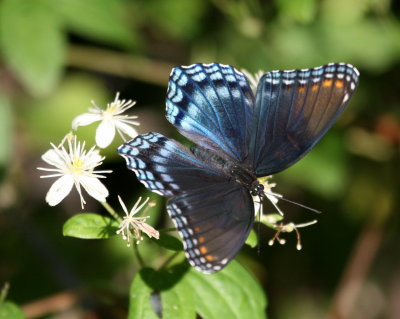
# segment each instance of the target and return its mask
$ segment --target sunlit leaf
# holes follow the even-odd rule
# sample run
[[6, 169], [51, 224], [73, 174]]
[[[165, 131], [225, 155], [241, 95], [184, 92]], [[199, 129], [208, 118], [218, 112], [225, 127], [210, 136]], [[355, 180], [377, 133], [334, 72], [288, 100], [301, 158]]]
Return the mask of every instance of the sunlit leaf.
[[132, 282], [129, 295], [129, 308], [128, 319], [159, 319], [155, 313], [152, 308], [150, 301], [150, 296], [153, 290], [143, 279], [143, 275], [146, 276], [151, 276], [154, 272], [154, 270], [149, 268], [145, 268], [138, 272], [135, 276]]
[[65, 57], [66, 45], [65, 37], [61, 29], [60, 23], [52, 11], [40, 1], [24, 0], [14, 0], [0, 2], [0, 39], [1, 49], [7, 63], [11, 67], [15, 74], [32, 95], [41, 96], [50, 93], [58, 83], [62, 72]]
[[285, 15], [289, 16], [296, 21], [304, 24], [312, 22], [317, 12], [316, 0], [276, 0], [276, 1], [280, 8], [281, 13]]
[[170, 290], [161, 291], [161, 298], [163, 309], [163, 319], [187, 319], [196, 318], [196, 312], [195, 303], [192, 291], [192, 287], [185, 281], [182, 280], [177, 283]]
[[250, 232], [250, 233], [245, 243], [251, 247], [253, 248], [257, 246], [258, 242], [257, 235], [253, 228]]
[[117, 235], [116, 232], [119, 226], [118, 222], [111, 218], [95, 214], [86, 213], [76, 215], [71, 218], [64, 224], [63, 229], [63, 235], [73, 237], [85, 239], [102, 239], [111, 237]]
[[0, 319], [25, 319], [25, 316], [21, 309], [14, 303], [9, 301], [3, 302], [5, 303], [0, 304]]
[[196, 318], [195, 304], [192, 292], [192, 287], [186, 282], [182, 280], [188, 270], [188, 264], [186, 263], [177, 265], [168, 270], [156, 271], [154, 269], [146, 268], [142, 269], [134, 278], [131, 288], [129, 312], [128, 318], [148, 318], [144, 316], [147, 314], [152, 318], [152, 310], [149, 300], [151, 293], [160, 294], [162, 305], [157, 304], [157, 298], [154, 298], [153, 308], [160, 309], [164, 319], [187, 319]]
[[267, 305], [265, 294], [259, 284], [249, 272], [237, 261], [233, 260], [229, 265], [220, 272], [210, 275], [203, 274], [191, 267], [184, 279], [191, 285], [196, 305], [196, 309], [202, 318], [207, 319], [234, 318], [250, 318], [255, 319], [262, 318], [266, 318], [265, 310]]

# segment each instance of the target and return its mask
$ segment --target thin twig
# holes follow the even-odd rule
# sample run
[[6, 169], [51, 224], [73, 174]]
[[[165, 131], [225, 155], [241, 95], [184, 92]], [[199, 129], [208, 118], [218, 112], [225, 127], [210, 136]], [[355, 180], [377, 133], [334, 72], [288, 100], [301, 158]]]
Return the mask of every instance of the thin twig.
[[0, 297], [0, 306], [3, 303], [7, 296], [9, 289], [10, 286], [8, 282], [5, 282], [5, 283], [2, 289], [1, 288]]
[[78, 45], [72, 45], [69, 52], [68, 65], [87, 70], [95, 71], [127, 78], [131, 78], [156, 85], [165, 86], [168, 82], [169, 75], [174, 65], [166, 62], [154, 60], [140, 56], [136, 56], [129, 54], [86, 46]]
[[175, 253], [168, 258], [158, 270], [160, 271], [161, 270], [165, 269], [168, 264], [176, 257], [182, 252], [180, 251], [176, 251]]
[[109, 213], [112, 217], [120, 223], [124, 220], [115, 212], [115, 210], [106, 202], [100, 202]]
[[377, 195], [376, 205], [371, 207], [371, 219], [364, 227], [360, 234], [352, 252], [351, 257], [346, 267], [334, 296], [328, 313], [326, 319], [348, 319], [354, 310], [354, 306], [373, 262], [378, 252], [383, 239], [385, 225], [388, 221], [390, 216], [398, 205], [398, 197], [394, 194], [398, 194], [400, 190], [400, 185], [398, 180], [399, 172], [398, 163], [400, 159], [400, 152], [397, 152], [395, 158], [392, 162], [393, 166], [393, 174], [391, 174], [392, 180], [387, 183], [393, 185], [390, 199], [391, 205], [383, 206], [382, 207], [378, 192]]
[[138, 250], [138, 245], [136, 241], [134, 241], [134, 245], [133, 246], [135, 254], [136, 257], [140, 266], [140, 268], [143, 268], [145, 266], [144, 263], [144, 262]]
[[350, 318], [352, 312], [358, 296], [369, 270], [370, 269], [381, 244], [383, 235], [383, 231], [381, 227], [377, 227], [375, 223], [368, 223], [361, 232], [355, 245], [349, 261], [346, 267], [336, 291], [328, 314], [326, 318], [329, 319], [345, 319]]
[[69, 309], [76, 305], [79, 301], [78, 293], [66, 291], [35, 301], [29, 303], [22, 306], [22, 310], [24, 313], [27, 319], [32, 318], [37, 318], [42, 317], [48, 315], [52, 313], [58, 313], [67, 309]]

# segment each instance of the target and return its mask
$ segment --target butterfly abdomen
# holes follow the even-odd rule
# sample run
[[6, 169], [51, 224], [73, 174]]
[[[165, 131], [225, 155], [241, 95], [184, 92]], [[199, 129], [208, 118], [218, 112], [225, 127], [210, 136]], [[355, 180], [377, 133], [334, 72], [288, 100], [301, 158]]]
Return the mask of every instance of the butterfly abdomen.
[[191, 146], [190, 149], [194, 156], [203, 162], [209, 165], [226, 174], [228, 178], [232, 181], [243, 185], [250, 190], [254, 187], [252, 186], [257, 179], [256, 175], [251, 172], [251, 171], [241, 164], [231, 160], [222, 157], [213, 151], [199, 146]]

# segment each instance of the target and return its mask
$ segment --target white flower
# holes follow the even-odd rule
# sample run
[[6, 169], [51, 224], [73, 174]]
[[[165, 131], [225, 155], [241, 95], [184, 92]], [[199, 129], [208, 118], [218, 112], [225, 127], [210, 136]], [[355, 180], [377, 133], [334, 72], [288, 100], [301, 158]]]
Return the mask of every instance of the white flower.
[[93, 171], [94, 168], [102, 164], [103, 157], [100, 156], [98, 151], [94, 150], [95, 146], [91, 148], [87, 154], [84, 149], [85, 143], [81, 146], [80, 141], [77, 145], [76, 137], [69, 133], [66, 138], [68, 141], [69, 151], [67, 151], [62, 144], [58, 148], [51, 143], [53, 148], [45, 153], [41, 158], [47, 163], [56, 167], [55, 169], [45, 168], [38, 168], [38, 169], [58, 173], [40, 177], [42, 178], [57, 177], [61, 176], [51, 187], [46, 197], [46, 201], [52, 206], [54, 206], [61, 202], [70, 192], [74, 183], [81, 198], [82, 209], [86, 203], [83, 198], [80, 185], [82, 185], [89, 195], [102, 202], [105, 202], [106, 198], [109, 194], [107, 189], [97, 178], [106, 178], [98, 173], [110, 173], [113, 171]]
[[264, 71], [260, 70], [256, 73], [254, 75], [244, 69], [241, 69], [242, 72], [246, 77], [247, 78], [254, 95], [256, 95], [257, 88], [259, 80], [260, 80], [264, 73]]
[[281, 232], [291, 232], [295, 230], [297, 234], [297, 249], [300, 250], [302, 249], [300, 238], [300, 234], [297, 228], [304, 227], [314, 224], [318, 221], [317, 220], [313, 220], [313, 221], [307, 223], [299, 224], [295, 224], [291, 222], [287, 224], [282, 224], [284, 223], [273, 225], [277, 231], [277, 232], [273, 238], [268, 242], [271, 247], [276, 239], [280, 244], [285, 244], [285, 239], [278, 238]]
[[[118, 235], [122, 232], [123, 239], [127, 241], [128, 248], [130, 245], [131, 227], [133, 232], [134, 236], [137, 240], [137, 244], [139, 244], [140, 240], [143, 240], [142, 232], [146, 233], [150, 238], [154, 237], [159, 240], [159, 232], [149, 225], [145, 223], [146, 219], [151, 217], [150, 216], [142, 217], [133, 217], [136, 213], [140, 211], [147, 202], [148, 202], [149, 198], [148, 198], [138, 207], [142, 197], [140, 197], [134, 206], [129, 214], [125, 205], [119, 195], [118, 197], [121, 205], [126, 215], [121, 223], [117, 232]], [[151, 201], [146, 208], [143, 214], [149, 209], [154, 206], [155, 206], [155, 202]]]
[[[282, 198], [282, 195], [272, 192], [272, 188], [276, 186], [276, 183], [273, 183], [269, 184], [268, 180], [273, 177], [272, 176], [273, 175], [267, 176], [259, 178], [258, 179], [259, 183], [264, 186], [264, 194], [271, 202], [277, 210], [281, 216], [283, 216], [283, 212], [281, 211], [277, 205], [278, 201], [278, 198]], [[260, 200], [258, 196], [253, 196], [253, 199], [255, 207], [255, 212], [256, 216], [259, 212], [261, 216], [262, 214], [262, 205], [260, 205]]]
[[72, 123], [72, 128], [77, 130], [78, 126], [85, 126], [97, 121], [102, 121], [98, 127], [96, 133], [96, 143], [101, 148], [105, 148], [110, 145], [114, 138], [116, 129], [126, 143], [126, 140], [123, 134], [124, 133], [131, 138], [137, 137], [138, 133], [131, 125], [139, 125], [139, 122], [132, 120], [137, 118], [137, 116], [120, 115], [130, 108], [137, 102], [119, 100], [119, 93], [117, 93], [114, 102], [107, 105], [107, 110], [102, 110], [93, 100], [92, 103], [96, 108], [89, 108], [89, 112], [76, 117]]

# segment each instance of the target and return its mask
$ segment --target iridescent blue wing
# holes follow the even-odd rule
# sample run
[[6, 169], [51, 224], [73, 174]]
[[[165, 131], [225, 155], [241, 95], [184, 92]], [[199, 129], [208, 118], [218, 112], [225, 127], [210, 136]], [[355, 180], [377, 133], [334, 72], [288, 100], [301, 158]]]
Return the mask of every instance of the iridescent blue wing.
[[240, 162], [247, 157], [248, 153], [253, 115], [254, 96], [244, 75], [230, 66], [215, 63], [213, 64], [196, 64], [186, 67], [177, 67], [172, 70], [170, 77], [166, 100], [166, 117], [178, 130], [181, 134], [197, 144], [204, 147], [226, 155], [230, 159]]
[[332, 126], [344, 109], [357, 87], [360, 73], [351, 65], [342, 63], [336, 64], [332, 63], [325, 66], [309, 69], [286, 71], [275, 71], [267, 73], [262, 77], [258, 85], [254, 110], [254, 119], [250, 149], [250, 154], [246, 164], [256, 171], [256, 176], [263, 176], [277, 173], [291, 166], [308, 153]]
[[187, 258], [190, 264], [203, 273], [212, 273], [220, 270], [232, 259], [236, 256], [246, 240], [254, 222], [254, 204], [249, 192], [246, 188], [237, 184], [227, 183], [222, 183], [194, 191], [190, 191], [184, 194], [170, 199], [167, 205], [167, 209], [174, 223], [184, 242], [185, 252]]
[[134, 171], [137, 177], [149, 190], [164, 196], [174, 196], [186, 191], [204, 187], [211, 186], [217, 183], [226, 182], [229, 178], [219, 171], [205, 164], [198, 160], [181, 144], [158, 133], [150, 133], [141, 135], [122, 145], [118, 149], [118, 153], [123, 156], [126, 160], [128, 168]]

